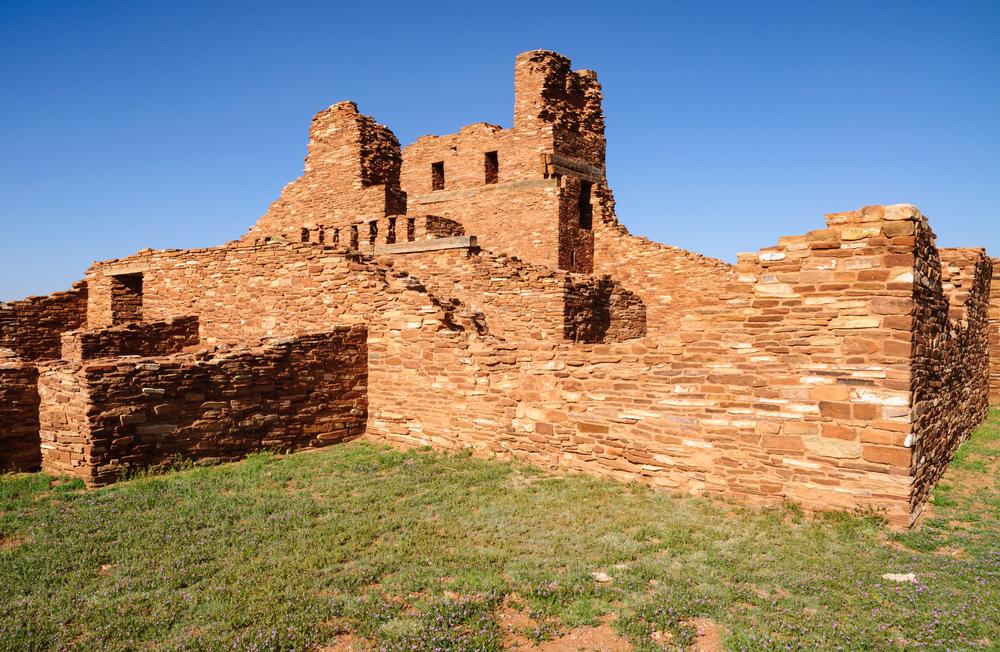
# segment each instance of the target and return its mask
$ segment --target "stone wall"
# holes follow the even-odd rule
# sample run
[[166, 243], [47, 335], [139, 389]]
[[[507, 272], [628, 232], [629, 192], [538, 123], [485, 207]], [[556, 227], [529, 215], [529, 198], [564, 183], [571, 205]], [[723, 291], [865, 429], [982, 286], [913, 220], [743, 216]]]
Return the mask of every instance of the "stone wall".
[[990, 312], [991, 368], [991, 401], [996, 404], [1000, 404], [1000, 259], [993, 258], [993, 277], [991, 287]]
[[86, 360], [98, 358], [130, 355], [147, 356], [162, 356], [180, 352], [187, 347], [199, 344], [199, 324], [197, 316], [182, 316], [161, 321], [141, 323], [129, 323], [125, 325], [98, 329], [70, 331], [62, 334], [62, 358], [68, 360]]
[[912, 445], [914, 453], [914, 484], [911, 496], [912, 509], [917, 512], [959, 447], [985, 417], [989, 406], [989, 312], [990, 284], [993, 273], [992, 262], [981, 249], [955, 249], [938, 251], [934, 246], [934, 235], [925, 223], [918, 225], [915, 269], [912, 366]]
[[459, 300], [467, 311], [482, 314], [491, 335], [509, 339], [571, 340], [592, 342], [625, 340], [645, 336], [645, 311], [640, 298], [610, 278], [599, 278], [558, 271], [525, 262], [515, 257], [474, 247], [432, 251], [416, 251], [383, 257], [378, 260], [412, 276], [436, 296]]
[[[545, 340], [502, 342], [488, 336], [411, 332], [406, 339], [389, 337], [370, 343], [372, 394], [369, 433], [397, 443], [460, 447], [697, 493], [716, 493], [764, 503], [788, 498], [813, 509], [853, 509], [866, 506], [882, 511], [896, 527], [908, 525], [926, 496], [913, 478], [922, 465], [912, 460], [911, 372], [917, 232], [927, 221], [912, 206], [893, 206], [829, 215], [828, 228], [783, 240], [780, 245], [741, 257], [734, 282], [721, 290], [726, 301], [698, 309], [683, 319], [676, 334], [615, 344], [577, 345]], [[420, 391], [420, 404], [405, 403], [405, 397]], [[982, 337], [982, 323], [968, 329]]]
[[62, 361], [45, 364], [39, 381], [43, 470], [82, 478], [89, 484], [106, 484], [133, 470], [158, 466], [182, 459], [216, 462], [237, 459], [255, 450], [287, 450], [332, 444], [363, 434], [367, 407], [367, 331], [361, 325], [316, 334], [270, 342], [259, 347], [228, 353], [74, 362]]
[[61, 333], [78, 328], [86, 323], [87, 287], [85, 283], [76, 283], [71, 290], [46, 296], [30, 297], [24, 300], [0, 304], [0, 348], [7, 348], [26, 360], [43, 360], [59, 358]]
[[720, 295], [732, 282], [734, 278], [732, 266], [722, 261], [632, 235], [621, 225], [617, 223], [609, 209], [608, 223], [601, 219], [595, 225], [595, 274], [608, 274], [639, 295], [646, 306], [648, 331], [651, 335], [675, 333], [683, 318], [697, 309], [721, 300]]
[[201, 339], [210, 344], [239, 344], [259, 338], [321, 332], [340, 322], [362, 323], [388, 299], [378, 290], [386, 285], [385, 272], [357, 255], [315, 244], [275, 244], [265, 245], [235, 245], [218, 248], [178, 251], [145, 251], [126, 259], [107, 261], [90, 268], [87, 277], [92, 288], [88, 311], [90, 327], [100, 326], [110, 299], [106, 281], [121, 271], [143, 274], [143, 313], [148, 321], [164, 320], [177, 315], [196, 315], [199, 319]]
[[399, 141], [389, 129], [360, 113], [353, 102], [342, 102], [316, 114], [312, 121], [304, 173], [301, 177], [285, 187], [280, 196], [246, 236], [245, 240], [262, 242], [268, 238], [281, 237], [290, 241], [299, 241], [302, 229], [345, 227], [349, 225], [406, 213], [406, 196], [400, 189], [399, 175], [401, 162]]
[[593, 272], [594, 238], [590, 216], [599, 186], [606, 185], [604, 169], [605, 139], [600, 87], [592, 71], [571, 71], [569, 59], [552, 52], [538, 50], [520, 54], [515, 63], [515, 95], [513, 127], [509, 129], [483, 123], [469, 125], [453, 135], [422, 137], [404, 150], [401, 184], [408, 196], [408, 211], [415, 216], [430, 213], [454, 219], [497, 251], [516, 253], [530, 263], [582, 273]]
[[8, 471], [36, 471], [41, 463], [38, 418], [37, 369], [35, 365], [21, 360], [7, 349], [0, 349], [0, 473]]

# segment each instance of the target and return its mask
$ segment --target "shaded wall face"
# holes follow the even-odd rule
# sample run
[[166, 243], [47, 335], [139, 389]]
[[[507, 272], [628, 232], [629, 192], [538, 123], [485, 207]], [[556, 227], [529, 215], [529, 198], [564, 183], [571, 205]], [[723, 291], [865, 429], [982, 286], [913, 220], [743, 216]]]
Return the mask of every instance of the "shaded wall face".
[[282, 341], [259, 348], [198, 359], [186, 355], [83, 364], [57, 362], [43, 372], [41, 382], [44, 471], [81, 477], [90, 484], [113, 482], [129, 471], [185, 460], [229, 461], [259, 450], [288, 451], [303, 447], [329, 445], [363, 434], [367, 413], [367, 331], [362, 325]]
[[0, 359], [0, 473], [8, 471], [34, 471], [39, 468], [41, 461], [39, 433], [37, 380], [38, 372], [34, 364], [15, 362], [5, 362]]
[[990, 362], [990, 389], [991, 401], [996, 404], [1000, 404], [1000, 259], [993, 259], [993, 276], [991, 285], [990, 306], [989, 310], [990, 326], [991, 357]]
[[992, 264], [982, 250], [937, 250], [929, 228], [921, 224], [916, 236], [912, 365], [914, 478], [911, 500], [914, 511], [925, 502], [934, 484], [943, 473], [959, 447], [986, 415], [989, 402], [989, 301]]
[[60, 352], [60, 338], [62, 333], [79, 328], [86, 323], [88, 290], [86, 284], [78, 283], [72, 290], [41, 297], [33, 297], [20, 301], [0, 304], [0, 348], [10, 349], [24, 360], [46, 360], [59, 358]]
[[71, 360], [80, 360], [137, 355], [142, 356], [165, 356], [180, 352], [185, 348], [199, 344], [199, 331], [198, 318], [194, 316], [182, 316], [162, 321], [141, 323], [130, 323], [124, 326], [96, 329], [85, 329], [63, 333], [62, 338], [62, 359]]

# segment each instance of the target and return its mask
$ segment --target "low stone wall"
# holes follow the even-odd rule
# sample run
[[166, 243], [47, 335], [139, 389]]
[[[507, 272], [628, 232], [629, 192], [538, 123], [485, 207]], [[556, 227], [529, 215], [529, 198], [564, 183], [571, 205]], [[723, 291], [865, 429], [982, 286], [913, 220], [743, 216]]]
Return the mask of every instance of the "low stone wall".
[[112, 482], [131, 470], [153, 467], [184, 459], [216, 462], [237, 459], [253, 451], [272, 449], [284, 451], [332, 444], [363, 434], [367, 413], [367, 330], [361, 325], [272, 342], [257, 348], [227, 353], [84, 362], [61, 361], [45, 364], [39, 382], [43, 471], [81, 477], [90, 485]]
[[134, 322], [119, 326], [97, 329], [72, 331], [62, 334], [62, 358], [69, 360], [86, 360], [107, 357], [132, 355], [145, 356], [164, 356], [180, 352], [187, 347], [197, 345], [199, 341], [199, 321], [197, 316], [182, 316], [161, 321], [141, 323]]
[[925, 224], [919, 224], [915, 254], [917, 261], [915, 268], [912, 368], [912, 438], [914, 474], [911, 503], [914, 512], [918, 512], [937, 480], [942, 475], [958, 448], [985, 417], [989, 406], [989, 307], [992, 262], [981, 249], [935, 250], [934, 235]]
[[0, 472], [11, 471], [36, 471], [40, 465], [38, 409], [39, 401], [37, 390], [38, 371], [34, 364], [24, 362], [0, 349]]
[[74, 285], [71, 290], [46, 296], [30, 297], [17, 302], [0, 303], [0, 348], [10, 349], [25, 360], [46, 360], [59, 358], [61, 345], [60, 335], [64, 332], [76, 329], [86, 324], [87, 286], [84, 281]]

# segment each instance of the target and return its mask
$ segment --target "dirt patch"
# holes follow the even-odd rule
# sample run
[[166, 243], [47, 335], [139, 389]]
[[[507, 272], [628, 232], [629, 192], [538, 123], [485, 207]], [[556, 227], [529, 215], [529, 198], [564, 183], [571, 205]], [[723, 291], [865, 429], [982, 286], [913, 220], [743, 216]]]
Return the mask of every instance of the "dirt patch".
[[713, 620], [706, 618], [694, 618], [685, 623], [694, 628], [696, 632], [696, 637], [693, 645], [689, 648], [689, 652], [723, 652], [725, 649], [723, 642], [725, 635], [725, 629]]
[[538, 623], [526, 613], [516, 607], [520, 600], [516, 594], [506, 595], [500, 609], [497, 613], [497, 620], [502, 632], [504, 649], [517, 650], [524, 650], [533, 649], [534, 645], [526, 633], [538, 629]]
[[366, 652], [373, 649], [371, 644], [364, 639], [355, 636], [351, 634], [338, 635], [332, 642], [318, 648], [316, 652]]
[[529, 636], [530, 632], [537, 631], [541, 626], [538, 621], [520, 609], [521, 603], [516, 593], [505, 597], [503, 604], [497, 614], [497, 619], [503, 633], [503, 648], [509, 650], [530, 650], [538, 652], [628, 652], [632, 650], [631, 644], [625, 639], [619, 636], [606, 621], [595, 627], [582, 627], [571, 630], [551, 640], [534, 643]]
[[11, 550], [21, 545], [25, 541], [18, 537], [8, 537], [0, 536], [0, 549], [5, 550]]
[[631, 644], [625, 639], [618, 635], [609, 624], [605, 623], [594, 627], [582, 627], [574, 629], [559, 637], [552, 640], [543, 642], [532, 648], [541, 652], [629, 652], [633, 649]]

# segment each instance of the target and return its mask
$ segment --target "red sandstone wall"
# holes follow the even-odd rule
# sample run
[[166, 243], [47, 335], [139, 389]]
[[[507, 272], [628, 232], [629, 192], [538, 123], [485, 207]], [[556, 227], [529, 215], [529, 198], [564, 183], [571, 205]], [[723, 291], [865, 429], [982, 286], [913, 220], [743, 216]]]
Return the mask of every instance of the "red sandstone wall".
[[313, 117], [304, 174], [284, 188], [280, 197], [243, 239], [251, 241], [280, 236], [292, 241], [299, 241], [301, 229], [343, 227], [406, 212], [406, 196], [398, 189], [401, 160], [399, 142], [389, 129], [359, 113], [354, 102], [341, 102]]
[[78, 328], [86, 323], [87, 288], [85, 283], [76, 283], [71, 290], [46, 296], [30, 297], [21, 301], [0, 304], [0, 348], [10, 349], [26, 360], [43, 360], [59, 358], [61, 333]]
[[991, 285], [990, 314], [991, 377], [990, 392], [992, 402], [1000, 404], [1000, 259], [992, 259], [993, 267], [993, 276]]
[[[464, 225], [466, 233], [479, 237], [483, 246], [494, 251], [513, 253], [532, 263], [584, 273], [593, 271], [594, 240], [591, 228], [581, 228], [579, 205], [580, 182], [586, 180], [596, 187], [604, 182], [604, 128], [601, 91], [595, 75], [589, 71], [572, 72], [569, 60], [553, 52], [534, 51], [521, 54], [515, 62], [515, 104], [513, 129], [480, 123], [468, 126], [452, 136], [424, 136], [404, 150], [401, 183], [409, 198], [408, 209], [413, 216], [431, 213], [455, 219]], [[495, 181], [487, 177], [485, 153], [496, 152], [499, 168]], [[433, 188], [433, 164], [444, 164], [444, 188]]]
[[647, 327], [651, 336], [668, 335], [675, 332], [683, 318], [697, 309], [720, 300], [720, 296], [733, 281], [733, 268], [724, 262], [629, 234], [625, 228], [615, 222], [608, 223], [595, 219], [595, 254], [594, 273], [610, 275], [641, 297], [647, 308]]
[[162, 356], [180, 352], [185, 348], [198, 344], [198, 318], [194, 316], [182, 316], [161, 321], [144, 323], [130, 323], [126, 325], [99, 329], [70, 331], [62, 335], [62, 358], [69, 360], [90, 359], [130, 355], [149, 356]]
[[526, 263], [516, 258], [488, 251], [461, 249], [407, 253], [379, 258], [381, 262], [407, 272], [438, 297], [459, 299], [467, 311], [482, 314], [491, 334], [508, 339], [526, 339], [592, 341], [619, 341], [645, 335], [645, 309], [638, 297], [610, 279], [576, 275]]
[[157, 466], [179, 459], [222, 461], [237, 459], [257, 449], [293, 450], [301, 447], [328, 445], [363, 434], [367, 407], [367, 332], [363, 326], [337, 328], [331, 332], [275, 341], [261, 347], [227, 354], [118, 360], [108, 359], [81, 364], [63, 361], [46, 364], [39, 382], [44, 471], [76, 476], [92, 484], [111, 482], [130, 470]]
[[38, 371], [35, 365], [23, 362], [10, 355], [4, 355], [4, 350], [0, 348], [0, 472], [13, 471], [34, 471], [39, 468], [41, 460], [39, 445], [38, 399], [37, 386]]
[[264, 246], [239, 246], [183, 251], [145, 251], [127, 259], [108, 261], [94, 266], [88, 273], [92, 289], [88, 312], [91, 326], [100, 325], [110, 298], [105, 289], [108, 276], [125, 270], [131, 273], [142, 273], [144, 286], [144, 315], [147, 320], [163, 320], [178, 315], [194, 315], [199, 317], [201, 338], [208, 343], [241, 344], [261, 337], [282, 336], [324, 331], [340, 322], [360, 323], [390, 300], [383, 290], [388, 283], [382, 270], [358, 256], [311, 244], [272, 244]]
[[[372, 343], [370, 434], [398, 442], [463, 447], [688, 491], [718, 493], [766, 503], [786, 497], [813, 509], [872, 507], [883, 510], [895, 525], [907, 525], [914, 512], [911, 424], [911, 362], [916, 232], [926, 221], [912, 206], [894, 206], [830, 215], [827, 229], [783, 240], [780, 245], [741, 259], [735, 282], [725, 289], [726, 304], [702, 308], [682, 320], [677, 336], [597, 346], [520, 341], [507, 343], [453, 334], [411, 332], [406, 339], [387, 337]], [[405, 401], [417, 391], [423, 398], [417, 405]]]
[[933, 232], [923, 223], [918, 223], [914, 291], [915, 306], [912, 360], [913, 418], [912, 440], [915, 469], [911, 503], [913, 510], [918, 512], [937, 479], [941, 476], [960, 445], [986, 416], [989, 404], [989, 300], [992, 263], [983, 250], [963, 249], [935, 250]]

